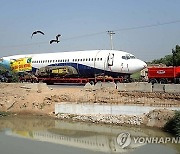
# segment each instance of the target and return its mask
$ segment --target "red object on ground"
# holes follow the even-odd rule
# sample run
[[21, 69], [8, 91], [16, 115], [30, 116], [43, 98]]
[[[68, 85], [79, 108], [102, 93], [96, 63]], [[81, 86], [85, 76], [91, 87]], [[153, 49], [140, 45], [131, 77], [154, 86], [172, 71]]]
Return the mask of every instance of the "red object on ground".
[[179, 84], [180, 78], [180, 66], [176, 67], [154, 67], [148, 68], [148, 76], [149, 82], [156, 83], [168, 83], [173, 82], [177, 83], [178, 82]]

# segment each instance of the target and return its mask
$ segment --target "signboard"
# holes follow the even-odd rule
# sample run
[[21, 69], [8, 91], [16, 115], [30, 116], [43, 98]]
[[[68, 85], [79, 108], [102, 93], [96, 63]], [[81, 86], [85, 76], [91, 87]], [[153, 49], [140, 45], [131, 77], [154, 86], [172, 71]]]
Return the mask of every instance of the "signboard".
[[30, 57], [26, 57], [24, 58], [14, 59], [10, 60], [10, 64], [11, 70], [17, 72], [32, 71], [32, 58]]

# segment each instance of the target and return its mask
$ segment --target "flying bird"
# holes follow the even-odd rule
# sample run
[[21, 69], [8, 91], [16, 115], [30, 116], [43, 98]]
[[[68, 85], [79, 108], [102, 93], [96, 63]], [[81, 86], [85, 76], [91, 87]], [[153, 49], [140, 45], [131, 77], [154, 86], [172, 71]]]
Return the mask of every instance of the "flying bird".
[[55, 40], [51, 40], [50, 43], [51, 44], [54, 42], [59, 43], [61, 41]]
[[56, 35], [56, 40], [51, 40], [50, 43], [51, 44], [54, 42], [59, 43], [60, 41], [59, 40], [59, 36], [60, 38], [61, 34], [57, 34], [59, 35]]
[[61, 34], [59, 34], [56, 36], [56, 40], [60, 41], [59, 40], [59, 36], [60, 38]]
[[34, 31], [32, 34], [31, 38], [32, 38], [34, 34], [38, 34], [39, 33], [43, 35], [45, 35], [44, 32], [40, 31]]

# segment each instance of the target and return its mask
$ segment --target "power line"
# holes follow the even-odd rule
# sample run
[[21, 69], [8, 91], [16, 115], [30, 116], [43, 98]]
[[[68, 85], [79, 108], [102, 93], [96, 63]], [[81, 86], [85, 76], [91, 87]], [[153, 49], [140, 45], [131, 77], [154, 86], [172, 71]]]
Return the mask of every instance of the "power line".
[[[173, 24], [180, 23], [180, 20], [175, 20], [173, 21], [165, 22], [161, 23], [146, 25], [132, 27], [124, 28], [117, 29], [113, 30], [113, 32], [126, 31], [131, 30], [142, 29], [155, 27], [167, 25]], [[62, 37], [61, 41], [66, 41], [74, 39], [77, 39], [85, 37], [89, 37], [97, 35], [99, 35], [107, 33], [107, 31], [103, 31], [101, 32], [93, 33], [81, 35], [68, 38], [63, 39]], [[4, 48], [11, 47], [16, 47], [29, 46], [42, 44], [46, 44], [49, 42], [38, 42], [36, 43], [23, 44], [19, 45], [3, 46], [0, 46], [0, 47]]]
[[[148, 28], [161, 26], [166, 25], [178, 23], [180, 23], [180, 20], [177, 20], [168, 22], [154, 24], [146, 25], [138, 26], [125, 28], [121, 28], [119, 29], [113, 30], [114, 32], [123, 31], [133, 30], [140, 29]], [[100, 32], [88, 34], [81, 35], [65, 39], [61, 39], [63, 40], [67, 40], [80, 38], [92, 36], [103, 34], [107, 33], [107, 31], [103, 31], [101, 32]]]
[[166, 25], [178, 23], [180, 22], [180, 20], [177, 20], [168, 22], [153, 24], [140, 26], [125, 28], [124, 28], [113, 30], [115, 31], [118, 32], [116, 31], [121, 31], [132, 30], [139, 29], [148, 28], [161, 26]]

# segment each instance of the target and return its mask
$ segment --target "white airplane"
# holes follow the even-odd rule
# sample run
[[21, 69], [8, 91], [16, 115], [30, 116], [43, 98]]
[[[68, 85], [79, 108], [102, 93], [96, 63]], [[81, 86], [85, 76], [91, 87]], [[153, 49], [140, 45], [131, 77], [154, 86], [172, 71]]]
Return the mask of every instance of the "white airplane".
[[19, 72], [28, 71], [36, 72], [36, 70], [46, 66], [59, 67], [68, 67], [73, 68], [80, 77], [93, 77], [96, 75], [103, 75], [101, 74], [108, 75], [114, 77], [118, 77], [126, 75], [130, 75], [147, 67], [147, 64], [141, 60], [136, 58], [135, 56], [129, 53], [123, 51], [113, 50], [89, 50], [87, 51], [80, 51], [66, 52], [50, 53], [34, 54], [18, 55], [3, 57], [0, 60], [0, 65], [1, 65], [6, 68]]

